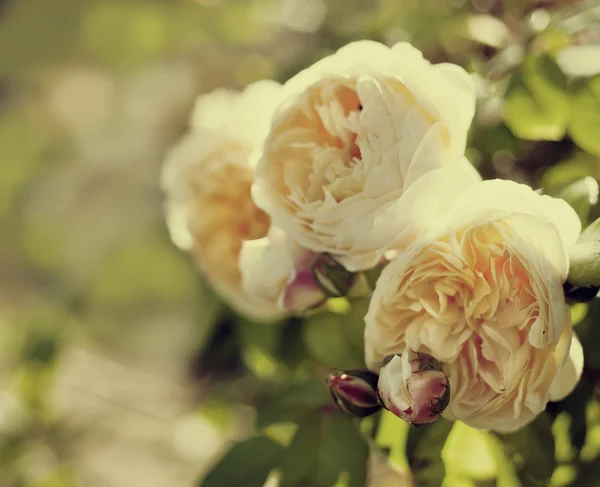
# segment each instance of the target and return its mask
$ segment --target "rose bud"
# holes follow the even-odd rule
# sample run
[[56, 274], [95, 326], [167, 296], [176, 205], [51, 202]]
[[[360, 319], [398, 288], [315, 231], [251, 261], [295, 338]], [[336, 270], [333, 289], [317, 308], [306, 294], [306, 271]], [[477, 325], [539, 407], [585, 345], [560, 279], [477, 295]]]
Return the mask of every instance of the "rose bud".
[[354, 370], [345, 371], [337, 370], [332, 370], [329, 374], [328, 380], [332, 397], [338, 406], [345, 412], [354, 416], [361, 417], [365, 417], [375, 413], [382, 407], [379, 401], [377, 390], [378, 375], [370, 371]]
[[281, 310], [290, 314], [300, 314], [323, 304], [327, 298], [313, 276], [312, 267], [319, 254], [306, 250], [289, 238], [287, 234], [277, 227], [271, 226], [266, 237], [244, 242], [240, 251], [239, 264], [243, 291], [256, 302], [271, 306], [275, 305]]
[[381, 369], [378, 384], [378, 391], [383, 407], [410, 424], [417, 426], [435, 421], [449, 404], [450, 394], [450, 388], [448, 379], [443, 370], [443, 364], [430, 355], [413, 351], [407, 348], [402, 355], [394, 355], [387, 357]]
[[299, 314], [322, 305], [326, 300], [326, 296], [321, 289], [310, 270], [305, 269], [299, 271], [293, 275], [293, 277], [287, 285], [279, 302], [280, 308], [292, 314]]
[[357, 274], [348, 271], [332, 257], [327, 254], [322, 254], [317, 257], [311, 268], [315, 281], [323, 293], [329, 297], [339, 297], [346, 296], [356, 281]]

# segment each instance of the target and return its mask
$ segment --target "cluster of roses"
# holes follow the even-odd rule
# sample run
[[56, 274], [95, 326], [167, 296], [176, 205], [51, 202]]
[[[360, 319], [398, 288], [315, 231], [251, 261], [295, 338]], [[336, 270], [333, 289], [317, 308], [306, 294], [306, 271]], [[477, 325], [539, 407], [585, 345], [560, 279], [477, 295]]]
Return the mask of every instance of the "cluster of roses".
[[[379, 382], [378, 403], [413, 423], [426, 422], [440, 414], [477, 428], [511, 432], [532, 420], [548, 403], [570, 393], [580, 378], [583, 360], [581, 346], [574, 334], [563, 290], [569, 267], [568, 250], [580, 236], [581, 223], [573, 209], [564, 201], [541, 195], [527, 186], [504, 180], [483, 181], [464, 156], [468, 130], [475, 111], [475, 90], [471, 78], [462, 68], [451, 64], [431, 65], [413, 46], [402, 42], [390, 48], [372, 41], [353, 42], [280, 85], [270, 80], [253, 83], [240, 94], [221, 89], [197, 99], [189, 133], [171, 151], [164, 166], [163, 186], [167, 194], [168, 225], [174, 243], [190, 252], [214, 289], [241, 314], [265, 321], [303, 312], [324, 304], [328, 284], [337, 290], [365, 270], [384, 267], [374, 289], [365, 321], [365, 362], [373, 374], [334, 376], [331, 383], [342, 393], [367, 384], [365, 394]], [[338, 272], [337, 281], [327, 278], [331, 270]]]

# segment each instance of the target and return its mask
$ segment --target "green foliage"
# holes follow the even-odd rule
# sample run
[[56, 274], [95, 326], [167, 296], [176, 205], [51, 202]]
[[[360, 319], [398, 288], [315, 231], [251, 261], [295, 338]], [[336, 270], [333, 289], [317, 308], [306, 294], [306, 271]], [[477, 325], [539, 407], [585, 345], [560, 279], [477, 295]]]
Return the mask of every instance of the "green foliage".
[[522, 487], [547, 486], [556, 466], [555, 455], [555, 444], [551, 429], [551, 422], [549, 417], [543, 413], [527, 426], [514, 433], [497, 435], [502, 442], [505, 453], [516, 469]]
[[576, 211], [583, 225], [586, 225], [592, 208], [598, 201], [598, 194], [599, 190], [598, 183], [593, 177], [587, 177], [568, 184], [557, 196], [568, 202]]
[[243, 485], [249, 487], [262, 487], [272, 469], [278, 464], [282, 451], [282, 447], [274, 441], [264, 436], [258, 436], [243, 441], [234, 445], [208, 474], [200, 484], [200, 487], [225, 487], [237, 485]]
[[307, 414], [320, 410], [329, 403], [333, 406], [328, 396], [325, 391], [325, 386], [324, 382], [314, 378], [296, 381], [277, 387], [273, 387], [261, 400], [257, 406], [257, 417], [256, 422], [257, 428], [261, 429], [271, 424], [285, 422], [296, 422]]
[[290, 444], [284, 452], [280, 467], [281, 472], [280, 487], [364, 487], [366, 479], [367, 463], [369, 450], [365, 440], [360, 433], [355, 420], [340, 414], [330, 414], [314, 413], [308, 415], [299, 423], [299, 427]]
[[363, 350], [363, 341], [364, 319], [368, 306], [368, 300], [364, 299], [351, 301], [351, 306], [338, 308], [338, 312], [323, 312], [315, 315], [308, 319], [304, 326], [304, 341], [308, 350], [316, 361], [326, 367], [346, 369], [364, 367]]
[[449, 434], [453, 427], [453, 423], [442, 418], [428, 425], [418, 427], [414, 427], [409, 430], [406, 446], [406, 453], [409, 464], [417, 485], [425, 487], [432, 487], [441, 485], [445, 477], [446, 472], [442, 456], [442, 450]]
[[532, 55], [525, 59], [519, 71], [512, 78], [506, 96], [505, 121], [514, 134], [518, 137], [530, 140], [560, 140], [564, 136], [569, 119], [569, 97], [566, 77], [550, 57], [546, 55]]
[[573, 114], [569, 123], [569, 134], [581, 149], [600, 157], [600, 137], [597, 136], [600, 132], [600, 74], [594, 77], [578, 80], [574, 85], [572, 96], [572, 102], [571, 109]]

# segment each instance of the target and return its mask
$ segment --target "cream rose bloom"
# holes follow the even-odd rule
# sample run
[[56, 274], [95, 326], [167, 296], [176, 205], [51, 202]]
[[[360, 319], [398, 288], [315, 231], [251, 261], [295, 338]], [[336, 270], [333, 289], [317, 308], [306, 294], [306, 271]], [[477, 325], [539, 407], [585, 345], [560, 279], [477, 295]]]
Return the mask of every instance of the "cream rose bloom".
[[458, 419], [475, 428], [511, 431], [523, 426], [544, 409], [548, 400], [557, 400], [570, 393], [580, 377], [583, 364], [581, 345], [573, 335], [570, 314], [562, 289], [569, 267], [567, 250], [577, 239], [581, 230], [580, 221], [571, 207], [564, 201], [536, 194], [530, 187], [507, 181], [494, 180], [483, 182], [470, 188], [449, 208], [446, 216], [432, 223], [430, 231], [389, 263], [378, 280], [366, 318], [365, 342], [367, 366], [377, 371], [386, 355], [402, 352], [406, 346], [431, 355], [444, 363], [450, 382], [450, 403], [443, 415], [450, 419]]
[[[431, 65], [411, 44], [400, 43], [390, 48], [374, 41], [360, 41], [348, 45], [295, 76], [284, 85], [284, 101], [277, 111], [259, 163], [253, 193], [256, 203], [272, 217], [274, 223], [306, 249], [330, 253], [351, 271], [372, 267], [389, 248], [401, 248], [418, 233], [419, 223], [435, 217], [466, 187], [480, 178], [463, 156], [467, 132], [474, 113], [475, 97], [473, 83], [463, 68], [450, 64]], [[450, 190], [433, 196], [429, 188], [444, 182]]]
[[241, 247], [244, 240], [262, 238], [268, 233], [270, 218], [253, 203], [250, 192], [254, 178], [253, 169], [250, 164], [253, 152], [261, 149], [275, 108], [281, 99], [281, 85], [272, 81], [260, 81], [249, 86], [241, 93], [220, 89], [198, 98], [191, 120], [190, 132], [168, 153], [162, 172], [162, 185], [167, 197], [166, 205], [167, 223], [173, 241], [179, 247], [192, 253], [199, 267], [215, 290], [240, 313], [259, 319], [274, 318], [281, 314], [276, 303], [249, 297], [242, 289], [238, 260]]

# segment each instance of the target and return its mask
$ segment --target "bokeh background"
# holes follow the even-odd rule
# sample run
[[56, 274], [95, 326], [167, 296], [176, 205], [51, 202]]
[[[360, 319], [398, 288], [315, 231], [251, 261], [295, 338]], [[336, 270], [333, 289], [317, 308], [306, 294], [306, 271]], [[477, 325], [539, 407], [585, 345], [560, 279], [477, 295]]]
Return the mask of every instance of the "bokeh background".
[[[260, 78], [285, 80], [304, 67], [352, 40], [368, 38], [388, 43], [410, 39], [432, 62], [453, 61], [475, 73], [479, 102], [467, 154], [483, 175], [525, 181], [554, 195], [568, 189], [585, 221], [598, 216], [593, 180], [600, 176], [600, 5], [599, 1], [457, 0], [0, 0], [0, 487], [185, 487], [195, 485], [232, 439], [243, 438], [253, 426], [251, 375], [268, 376], [276, 365], [253, 344], [271, 339], [259, 325], [239, 327], [203, 282], [189, 258], [171, 245], [163, 220], [159, 173], [164, 153], [185, 130], [195, 96], [221, 86], [240, 88]], [[586, 455], [593, 461], [600, 449], [600, 410], [594, 398], [581, 409]], [[575, 308], [576, 321], [594, 322], [586, 304]], [[490, 467], [482, 457], [476, 474], [483, 479]], [[600, 485], [600, 473], [590, 469], [589, 485]], [[595, 384], [593, 357], [585, 384]], [[568, 460], [571, 448], [566, 439], [561, 455]], [[405, 479], [395, 475], [388, 485], [404, 485]], [[463, 485], [477, 485], [466, 473]], [[385, 471], [376, 486], [385, 487]], [[546, 54], [558, 63], [546, 64]], [[583, 179], [583, 187], [568, 184]], [[554, 427], [567, 431], [571, 423]]]

